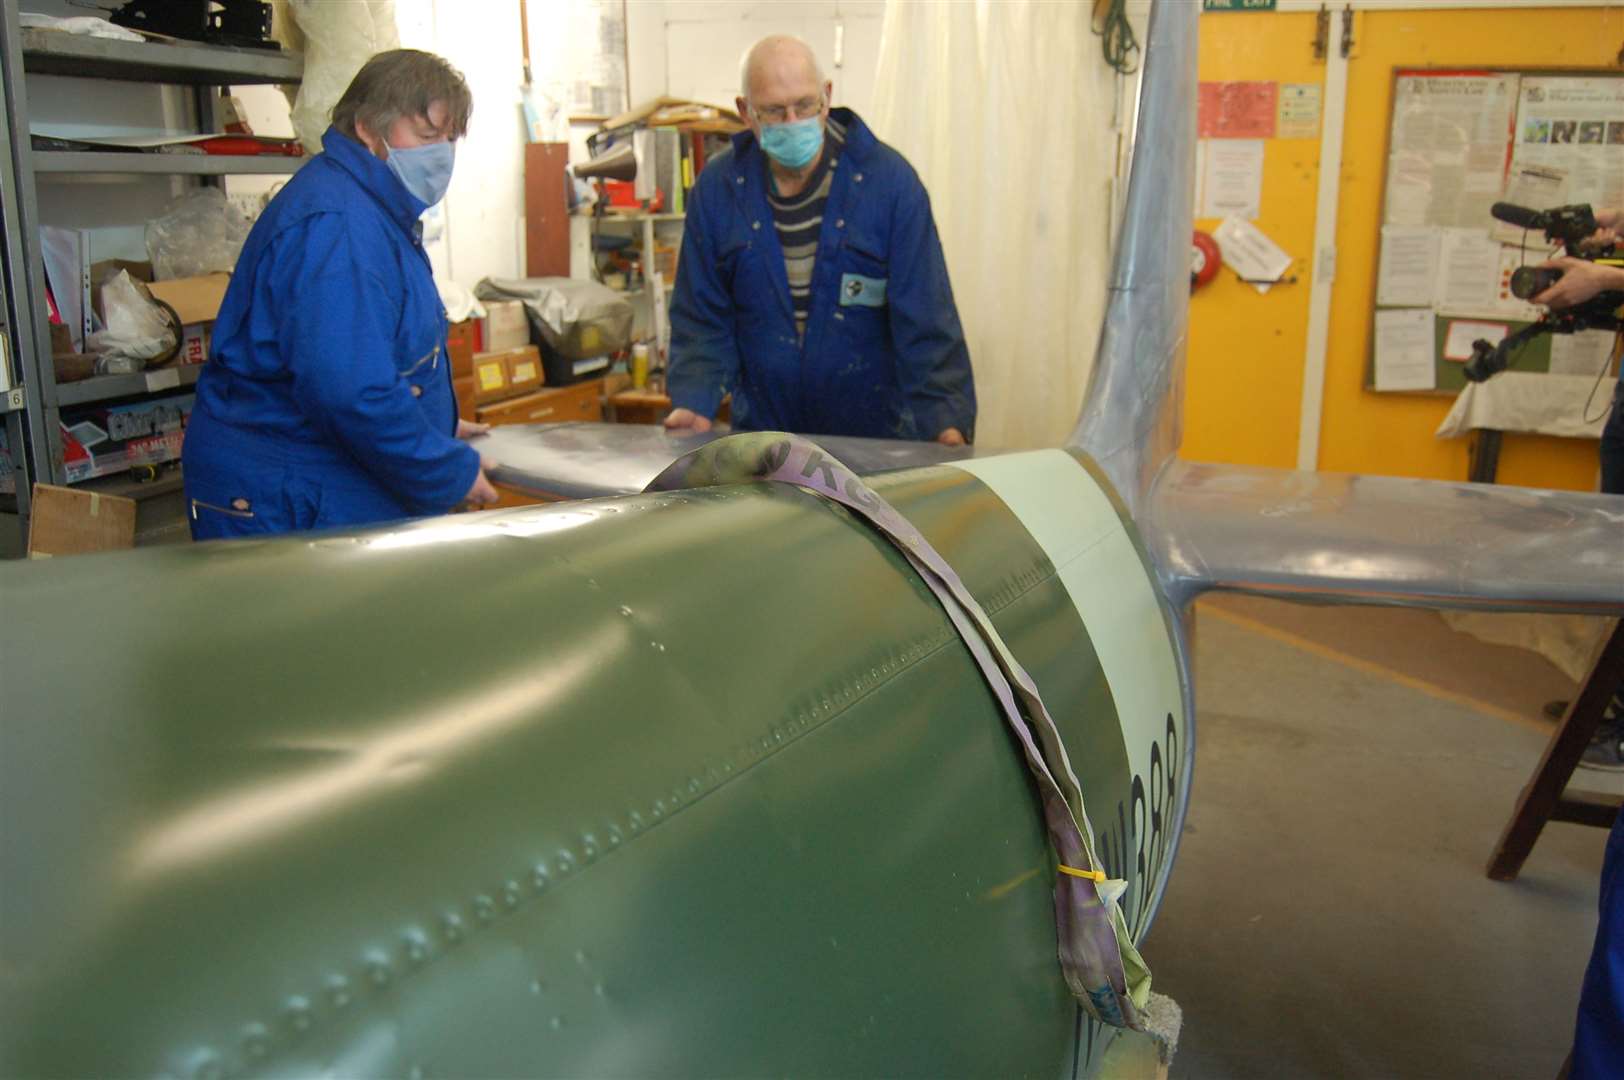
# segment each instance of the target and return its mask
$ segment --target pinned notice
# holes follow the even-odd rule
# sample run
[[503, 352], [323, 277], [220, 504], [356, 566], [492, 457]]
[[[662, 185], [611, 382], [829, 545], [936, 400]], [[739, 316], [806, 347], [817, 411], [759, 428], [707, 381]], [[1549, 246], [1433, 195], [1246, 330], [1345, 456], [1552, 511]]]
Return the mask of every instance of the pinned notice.
[[1214, 234], [1220, 246], [1223, 262], [1262, 293], [1267, 293], [1272, 283], [1277, 282], [1291, 264], [1291, 257], [1251, 223], [1235, 217], [1227, 217], [1219, 225]]
[[1593, 376], [1602, 371], [1610, 360], [1614, 342], [1614, 334], [1608, 331], [1589, 330], [1571, 334], [1552, 334], [1549, 369], [1552, 374], [1569, 374]]
[[1433, 315], [1430, 309], [1394, 309], [1376, 311], [1375, 317], [1374, 376], [1375, 389], [1379, 391], [1412, 390], [1428, 390], [1437, 387], [1434, 360]]
[[1500, 265], [1500, 245], [1485, 235], [1482, 229], [1444, 229], [1440, 250], [1437, 304], [1443, 310], [1461, 314], [1494, 313]]
[[1202, 203], [1200, 217], [1236, 217], [1251, 220], [1260, 214], [1264, 158], [1264, 143], [1260, 140], [1207, 140], [1204, 161], [1204, 172], [1201, 183]]
[[1474, 341], [1481, 339], [1495, 346], [1509, 335], [1510, 328], [1507, 324], [1465, 320], [1451, 320], [1448, 325], [1443, 353], [1445, 360], [1464, 362], [1472, 357]]
[[1254, 81], [1234, 81], [1230, 82], [1200, 82], [1198, 86], [1198, 136], [1203, 138], [1232, 139], [1271, 138], [1276, 135], [1278, 86], [1276, 82]]
[[1382, 231], [1377, 291], [1377, 304], [1385, 306], [1431, 306], [1436, 283], [1440, 238], [1438, 229], [1428, 226], [1384, 225]]
[[1277, 138], [1315, 138], [1319, 136], [1319, 123], [1321, 108], [1322, 86], [1317, 83], [1281, 83], [1279, 89]]

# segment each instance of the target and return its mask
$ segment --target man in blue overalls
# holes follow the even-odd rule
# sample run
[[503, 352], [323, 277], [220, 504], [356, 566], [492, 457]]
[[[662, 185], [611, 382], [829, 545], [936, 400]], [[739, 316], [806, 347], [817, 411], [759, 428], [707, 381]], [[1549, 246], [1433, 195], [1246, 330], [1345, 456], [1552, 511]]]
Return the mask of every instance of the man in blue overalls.
[[669, 429], [707, 431], [724, 395], [731, 391], [733, 423], [739, 428], [965, 443], [973, 438], [976, 406], [971, 365], [927, 195], [915, 172], [897, 152], [879, 141], [850, 109], [828, 107], [833, 85], [824, 80], [810, 47], [794, 37], [770, 37], [756, 44], [746, 59], [738, 108], [750, 126], [703, 169], [691, 196], [671, 312], [670, 396], [675, 407], [665, 422]]
[[196, 540], [376, 523], [448, 511], [460, 504], [496, 501], [477, 452], [462, 439], [485, 428], [458, 421], [446, 353], [446, 321], [421, 240], [420, 215], [444, 196], [452, 171], [455, 141], [465, 132], [473, 101], [462, 76], [439, 57], [410, 49], [379, 53], [363, 67], [338, 103], [320, 154], [303, 167], [268, 206], [248, 236], [216, 322], [210, 361], [201, 375], [182, 455], [192, 534]]

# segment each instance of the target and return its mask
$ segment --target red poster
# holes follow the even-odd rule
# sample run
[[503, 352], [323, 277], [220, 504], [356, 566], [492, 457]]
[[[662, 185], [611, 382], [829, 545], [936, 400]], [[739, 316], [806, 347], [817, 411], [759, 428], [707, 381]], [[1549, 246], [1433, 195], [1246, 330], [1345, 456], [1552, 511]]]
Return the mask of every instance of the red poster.
[[1199, 87], [1198, 135], [1203, 138], [1272, 138], [1276, 135], [1278, 83], [1270, 81], [1244, 81], [1240, 82], [1200, 82]]

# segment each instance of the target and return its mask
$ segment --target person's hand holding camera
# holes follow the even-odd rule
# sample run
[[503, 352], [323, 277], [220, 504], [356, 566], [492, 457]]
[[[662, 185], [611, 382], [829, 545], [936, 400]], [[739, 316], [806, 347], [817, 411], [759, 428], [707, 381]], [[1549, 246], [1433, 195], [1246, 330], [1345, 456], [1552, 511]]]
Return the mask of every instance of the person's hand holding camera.
[[1598, 227], [1596, 231], [1579, 243], [1580, 249], [1589, 254], [1593, 254], [1624, 242], [1624, 209], [1604, 209], [1593, 212]]
[[1555, 309], [1564, 309], [1584, 303], [1604, 290], [1624, 291], [1624, 267], [1609, 266], [1570, 256], [1561, 256], [1541, 263], [1539, 267], [1562, 270], [1562, 276], [1554, 285], [1531, 298], [1531, 302]]
[[[1556, 283], [1531, 298], [1531, 302], [1555, 309], [1565, 309], [1584, 303], [1601, 292], [1609, 290], [1624, 290], [1624, 267], [1605, 265], [1565, 255], [1542, 262], [1539, 267], [1560, 270], [1563, 274]], [[1599, 229], [1580, 245], [1587, 250], [1602, 249], [1610, 245], [1624, 242], [1624, 209], [1599, 209], [1594, 214]]]

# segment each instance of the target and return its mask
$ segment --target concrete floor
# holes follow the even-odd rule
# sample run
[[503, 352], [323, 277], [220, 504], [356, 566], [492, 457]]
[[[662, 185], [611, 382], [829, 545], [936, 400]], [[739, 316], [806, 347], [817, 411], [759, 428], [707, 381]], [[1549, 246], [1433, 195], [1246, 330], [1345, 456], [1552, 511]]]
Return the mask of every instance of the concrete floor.
[[[1303, 610], [1267, 600], [1203, 602], [1196, 619], [1197, 757], [1191, 811], [1168, 895], [1143, 949], [1159, 988], [1184, 1007], [1184, 1033], [1170, 1074], [1175, 1077], [1555, 1077], [1570, 1043], [1578, 988], [1596, 925], [1595, 904], [1605, 833], [1597, 828], [1549, 825], [1516, 883], [1491, 883], [1482, 872], [1495, 842], [1547, 739], [1537, 704], [1570, 684], [1534, 653], [1484, 645], [1447, 629], [1434, 613], [1322, 608], [1304, 624]], [[1619, 791], [1624, 777], [1585, 770], [1577, 775], [1586, 787]], [[1474, 700], [1472, 671], [1493, 671], [1494, 697]], [[1407, 659], [1384, 665], [1367, 658], [1373, 648]]]

